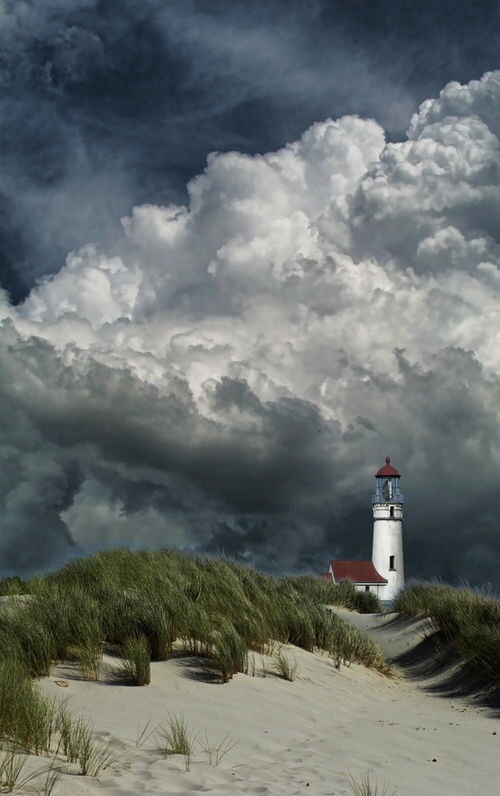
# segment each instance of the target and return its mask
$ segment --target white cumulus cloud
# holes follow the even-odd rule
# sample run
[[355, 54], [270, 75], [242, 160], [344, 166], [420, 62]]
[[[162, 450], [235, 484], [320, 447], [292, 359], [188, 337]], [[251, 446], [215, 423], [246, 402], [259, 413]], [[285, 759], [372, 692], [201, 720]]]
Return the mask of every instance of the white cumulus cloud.
[[13, 530], [31, 539], [26, 516], [33, 509], [42, 534], [50, 536], [46, 560], [67, 548], [69, 534], [81, 548], [103, 544], [181, 544], [230, 552], [275, 566], [317, 566], [335, 552], [370, 554], [369, 478], [388, 451], [407, 477], [409, 571], [479, 579], [485, 575], [472, 552], [476, 541], [497, 562], [500, 551], [491, 516], [500, 459], [498, 442], [499, 276], [499, 168], [500, 74], [490, 73], [468, 85], [448, 84], [437, 99], [425, 101], [412, 120], [406, 141], [387, 144], [379, 124], [352, 116], [316, 123], [298, 140], [275, 152], [252, 156], [234, 152], [210, 154], [205, 171], [189, 183], [187, 206], [140, 205], [124, 220], [120, 257], [106, 255], [90, 243], [69, 255], [61, 271], [37, 285], [19, 308], [2, 305], [10, 376], [1, 393], [5, 405], [15, 407], [18, 423], [6, 426], [4, 451], [18, 478], [2, 478], [3, 512]]

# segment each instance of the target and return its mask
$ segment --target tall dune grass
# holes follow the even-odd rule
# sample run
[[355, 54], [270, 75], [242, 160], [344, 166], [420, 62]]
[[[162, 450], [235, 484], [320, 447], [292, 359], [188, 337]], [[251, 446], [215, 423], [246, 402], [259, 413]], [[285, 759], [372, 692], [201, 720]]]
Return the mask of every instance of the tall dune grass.
[[453, 588], [440, 583], [428, 584], [416, 582], [407, 586], [397, 597], [394, 609], [404, 615], [428, 617], [431, 629], [441, 644], [459, 655], [463, 662], [463, 666], [480, 684], [500, 688], [500, 601], [494, 597], [476, 592], [467, 588]]
[[[64, 754], [69, 762], [79, 762], [82, 775], [97, 776], [102, 769], [115, 762], [116, 756], [106, 743], [94, 737], [92, 729], [88, 724], [73, 718], [65, 703], [49, 699], [41, 693], [33, 682], [25, 665], [16, 657], [0, 661], [0, 737], [4, 746], [15, 751], [21, 750], [25, 756], [30, 753], [52, 757], [52, 764], [41, 773], [46, 773], [45, 790], [52, 789], [60, 772], [60, 759], [56, 766], [57, 755]], [[23, 761], [22, 757], [11, 758], [7, 755], [4, 760], [13, 763]]]
[[[357, 594], [351, 585], [333, 586], [312, 577], [274, 578], [220, 557], [204, 558], [175, 551], [137, 552], [117, 550], [70, 562], [59, 571], [24, 582], [4, 581], [3, 588], [12, 596], [14, 585], [19, 585], [27, 596], [18, 601], [13, 596], [0, 611], [0, 738], [15, 750], [50, 756], [65, 755], [68, 762], [77, 763], [82, 774], [94, 776], [115, 760], [112, 748], [93, 736], [92, 729], [82, 720], [74, 719], [64, 702], [50, 701], [39, 691], [32, 679], [50, 675], [51, 666], [59, 660], [72, 660], [85, 678], [98, 679], [104, 644], [108, 652], [116, 652], [118, 676], [130, 684], [147, 685], [151, 677], [151, 660], [168, 660], [174, 641], [180, 642], [185, 654], [197, 655], [209, 674], [217, 671], [222, 682], [228, 682], [237, 672], [248, 672], [248, 652], [269, 653], [275, 644], [291, 643], [309, 651], [326, 650], [337, 666], [358, 662], [387, 673], [388, 665], [374, 642], [327, 609], [324, 604], [341, 604], [373, 611], [373, 602]], [[281, 675], [293, 681], [297, 669], [283, 655], [279, 662]], [[51, 791], [60, 769], [49, 770], [45, 786]]]
[[346, 581], [336, 584], [330, 581], [305, 574], [304, 576], [290, 576], [284, 579], [284, 583], [292, 587], [299, 593], [320, 604], [341, 606], [355, 610], [361, 613], [376, 613], [381, 612], [382, 608], [380, 601], [374, 593], [357, 591], [353, 583]]
[[59, 715], [57, 706], [41, 694], [33, 684], [27, 667], [19, 657], [15, 656], [9, 659], [6, 658], [0, 662], [0, 736], [6, 741], [11, 742], [25, 751], [40, 754], [50, 751], [52, 741], [57, 729]]
[[373, 596], [356, 592], [352, 584], [333, 585], [312, 576], [275, 578], [221, 557], [201, 557], [170, 550], [133, 552], [125, 550], [100, 552], [89, 558], [75, 559], [58, 571], [27, 583], [31, 597], [5, 613], [0, 612], [0, 637], [36, 678], [49, 673], [51, 662], [70, 657], [78, 662], [83, 676], [96, 679], [104, 643], [126, 658], [130, 682], [146, 684], [149, 680], [149, 660], [165, 660], [170, 657], [174, 640], [181, 640], [184, 652], [207, 659], [207, 668], [219, 670], [221, 679], [226, 683], [235, 673], [247, 671], [249, 650], [264, 654], [273, 641], [293, 644], [309, 651], [319, 648], [327, 651], [337, 663], [357, 661], [384, 671], [386, 665], [380, 652], [363, 634], [349, 627], [325, 608], [325, 604], [345, 605], [363, 610], [377, 610], [381, 607]]
[[149, 685], [151, 678], [151, 650], [146, 636], [142, 634], [136, 634], [127, 638], [124, 643], [121, 652], [122, 661], [121, 666], [117, 673], [118, 678], [129, 684], [140, 686]]
[[0, 578], [0, 596], [5, 596], [27, 594], [29, 591], [29, 586], [28, 581], [16, 576], [12, 577], [8, 577]]
[[55, 656], [53, 640], [49, 630], [44, 623], [34, 615], [29, 622], [24, 621], [25, 612], [20, 606], [13, 609], [0, 612], [0, 660], [17, 660], [22, 662], [28, 674], [34, 677], [49, 676], [51, 663]]
[[212, 653], [216, 666], [220, 671], [223, 682], [228, 682], [236, 673], [241, 672], [246, 673], [248, 668], [248, 651], [245, 642], [229, 620], [221, 619], [220, 628], [214, 632], [212, 639]]

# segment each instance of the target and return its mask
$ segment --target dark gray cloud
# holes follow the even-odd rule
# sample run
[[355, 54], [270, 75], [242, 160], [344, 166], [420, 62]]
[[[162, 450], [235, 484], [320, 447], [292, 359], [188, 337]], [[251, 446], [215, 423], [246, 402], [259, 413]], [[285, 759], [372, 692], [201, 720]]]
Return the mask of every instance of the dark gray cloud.
[[330, 555], [366, 556], [370, 554], [370, 496], [373, 474], [384, 446], [390, 443], [394, 461], [404, 463], [407, 504], [406, 543], [410, 573], [496, 583], [498, 494], [498, 381], [485, 373], [473, 353], [457, 349], [441, 350], [426, 369], [412, 364], [399, 351], [390, 380], [371, 381], [362, 400], [371, 413], [371, 421], [356, 417], [343, 432], [338, 421], [325, 421], [316, 405], [294, 397], [262, 402], [246, 382], [225, 377], [210, 384], [211, 419], [201, 414], [185, 381], [172, 380], [155, 388], [130, 373], [86, 359], [83, 369], [64, 363], [51, 346], [34, 339], [10, 344], [2, 370], [7, 376], [2, 391], [4, 469], [2, 475], [4, 537], [2, 552], [5, 571], [24, 571], [46, 566], [82, 550], [125, 544], [132, 547], [181, 545], [192, 549], [221, 550], [270, 569], [320, 569]]
[[125, 0], [119, 7], [107, 0], [50, 0], [46, 2], [4, 2], [0, 26], [1, 137], [0, 222], [1, 283], [18, 301], [38, 277], [59, 270], [67, 252], [90, 240], [110, 250], [118, 245], [119, 218], [141, 202], [183, 201], [186, 181], [201, 170], [208, 151], [234, 149], [251, 153], [278, 148], [318, 119], [352, 113], [376, 118], [393, 139], [403, 136], [412, 110], [426, 97], [435, 95], [447, 80], [467, 81], [497, 66], [498, 3], [488, 0], [473, 4], [406, 0], [397, 4], [383, 0], [375, 3], [318, 0], [305, 4], [298, 0], [249, 3], [232, 0], [208, 3], [196, 0], [180, 0], [172, 2]]
[[[300, 551], [308, 522], [331, 512], [334, 470], [329, 455], [339, 433], [337, 424], [326, 423], [315, 406], [299, 399], [284, 399], [264, 405], [245, 383], [224, 378], [217, 384], [212, 399], [220, 419], [210, 421], [200, 415], [185, 384], [170, 383], [166, 394], [129, 374], [88, 361], [83, 377], [61, 361], [51, 348], [37, 338], [12, 344], [3, 355], [2, 370], [6, 377], [1, 396], [5, 412], [1, 443], [7, 466], [2, 477], [4, 515], [2, 552], [6, 569], [21, 570], [47, 565], [72, 552], [71, 546], [87, 547], [91, 529], [84, 528], [81, 538], [73, 539], [61, 517], [71, 508], [86, 480], [106, 496], [106, 502], [133, 520], [130, 530], [126, 527], [121, 543], [169, 545], [178, 533], [169, 526], [182, 514], [182, 541], [190, 546], [225, 550], [239, 555], [250, 554], [265, 563], [264, 551], [256, 548], [263, 529], [275, 526], [266, 548], [277, 564], [289, 555], [295, 557]], [[249, 413], [252, 420], [251, 432], [224, 420], [232, 410]], [[141, 517], [146, 511], [157, 515], [153, 531], [142, 536]], [[287, 532], [293, 539], [293, 550], [279, 553], [277, 548]], [[221, 532], [222, 527], [231, 528], [229, 537]], [[109, 545], [108, 532], [99, 543]], [[307, 504], [314, 506], [314, 519]]]

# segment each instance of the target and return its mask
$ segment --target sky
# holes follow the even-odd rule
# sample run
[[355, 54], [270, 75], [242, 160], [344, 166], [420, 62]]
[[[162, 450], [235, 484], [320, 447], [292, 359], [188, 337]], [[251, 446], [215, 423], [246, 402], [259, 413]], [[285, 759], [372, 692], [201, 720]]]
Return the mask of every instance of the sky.
[[344, 1], [122, 0], [120, 7], [108, 0], [0, 0], [0, 575], [28, 574], [105, 547], [173, 547], [228, 555], [273, 572], [320, 572], [332, 558], [371, 558], [373, 476], [388, 455], [402, 474], [406, 576], [500, 587], [499, 479], [500, 89], [498, 38], [500, 6], [496, 1], [360, 0]]

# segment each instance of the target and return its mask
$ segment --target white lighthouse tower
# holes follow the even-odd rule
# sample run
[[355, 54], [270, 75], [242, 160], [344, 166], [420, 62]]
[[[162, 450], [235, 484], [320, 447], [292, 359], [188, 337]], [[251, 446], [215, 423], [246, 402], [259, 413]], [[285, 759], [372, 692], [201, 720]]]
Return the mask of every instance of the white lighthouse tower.
[[401, 476], [391, 464], [388, 456], [385, 465], [375, 474], [376, 482], [375, 491], [372, 498], [373, 514], [373, 536], [372, 559], [375, 568], [387, 581], [382, 598], [384, 602], [393, 600], [398, 592], [404, 585], [404, 568], [402, 531], [404, 498], [400, 491], [399, 481]]

